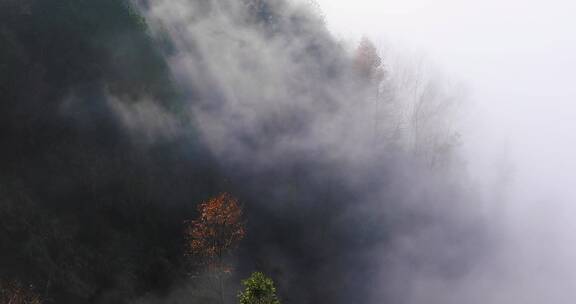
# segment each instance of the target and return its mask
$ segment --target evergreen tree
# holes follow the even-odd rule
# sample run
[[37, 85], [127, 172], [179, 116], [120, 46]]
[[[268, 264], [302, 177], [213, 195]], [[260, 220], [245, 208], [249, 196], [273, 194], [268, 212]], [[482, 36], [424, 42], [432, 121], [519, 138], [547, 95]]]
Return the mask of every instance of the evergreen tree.
[[280, 304], [280, 302], [276, 295], [276, 289], [273, 280], [267, 277], [261, 272], [254, 272], [250, 277], [242, 282], [245, 288], [244, 291], [240, 292], [238, 296], [240, 304]]

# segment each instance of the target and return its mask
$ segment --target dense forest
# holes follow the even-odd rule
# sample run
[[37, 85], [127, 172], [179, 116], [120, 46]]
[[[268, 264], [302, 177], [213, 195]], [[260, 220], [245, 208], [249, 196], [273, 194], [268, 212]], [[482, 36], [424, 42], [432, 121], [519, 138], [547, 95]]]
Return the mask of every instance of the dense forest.
[[[322, 19], [306, 5], [277, 0], [0, 0], [0, 303], [403, 303], [403, 296], [414, 287], [416, 277], [435, 276], [453, 280], [466, 273], [481, 252], [484, 231], [480, 220], [463, 210], [475, 197], [458, 154], [459, 136], [454, 123], [462, 96], [431, 75], [390, 60], [366, 38], [352, 52], [330, 35]], [[250, 300], [265, 292], [265, 300]]]

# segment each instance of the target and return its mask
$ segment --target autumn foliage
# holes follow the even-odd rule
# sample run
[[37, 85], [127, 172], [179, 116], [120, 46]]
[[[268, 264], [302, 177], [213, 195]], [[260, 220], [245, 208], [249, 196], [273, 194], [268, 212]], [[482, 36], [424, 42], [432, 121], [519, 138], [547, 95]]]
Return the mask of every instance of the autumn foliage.
[[237, 199], [227, 193], [223, 193], [215, 197], [209, 199], [198, 206], [199, 218], [188, 222], [185, 229], [186, 245], [186, 254], [211, 267], [222, 267], [222, 258], [238, 245], [239, 241], [245, 236], [245, 228], [242, 219], [243, 211]]
[[383, 80], [384, 74], [382, 67], [382, 60], [378, 54], [378, 51], [375, 45], [367, 38], [363, 38], [360, 43], [356, 51], [354, 59], [354, 65], [357, 71], [361, 76], [366, 78], [372, 81], [379, 82]]
[[41, 304], [42, 302], [37, 294], [33, 291], [31, 287], [26, 287], [18, 282], [0, 282], [0, 304]]

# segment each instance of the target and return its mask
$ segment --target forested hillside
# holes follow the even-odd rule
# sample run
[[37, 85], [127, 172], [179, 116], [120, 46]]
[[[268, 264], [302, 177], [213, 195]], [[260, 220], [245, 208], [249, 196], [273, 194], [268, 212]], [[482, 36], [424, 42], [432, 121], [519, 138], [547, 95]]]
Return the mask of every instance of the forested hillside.
[[[21, 303], [236, 303], [241, 280], [258, 270], [273, 279], [279, 299], [283, 303], [402, 303], [402, 295], [412, 288], [414, 276], [458, 277], [469, 269], [469, 262], [481, 253], [482, 227], [461, 208], [474, 200], [458, 152], [459, 135], [453, 124], [461, 97], [430, 75], [423, 75], [392, 63], [366, 39], [351, 53], [328, 33], [322, 20], [306, 6], [278, 0], [170, 0], [150, 1], [98, 0], [0, 0], [0, 304], [13, 303], [17, 294]], [[265, 276], [257, 273], [243, 283], [247, 291], [261, 283], [274, 290]], [[215, 233], [212, 225], [224, 221], [227, 231]]]

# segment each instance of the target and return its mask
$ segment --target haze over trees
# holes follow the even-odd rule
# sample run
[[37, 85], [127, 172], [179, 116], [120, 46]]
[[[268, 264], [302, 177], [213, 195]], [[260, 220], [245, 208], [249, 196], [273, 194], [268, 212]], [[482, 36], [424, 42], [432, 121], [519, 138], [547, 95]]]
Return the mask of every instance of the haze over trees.
[[[460, 97], [434, 77], [391, 60], [366, 39], [360, 42], [357, 52], [350, 53], [328, 33], [322, 20], [306, 6], [280, 0], [133, 0], [0, 1], [0, 245], [0, 282], [22, 282], [19, 288], [3, 287], [0, 304], [10, 303], [16, 294], [30, 303], [234, 303], [365, 303], [395, 302], [412, 289], [415, 276], [459, 277], [470, 269], [470, 261], [482, 251], [482, 230], [460, 207], [474, 200], [465, 176], [455, 165], [458, 137], [451, 118]], [[218, 283], [218, 293], [207, 292], [214, 277]]]

